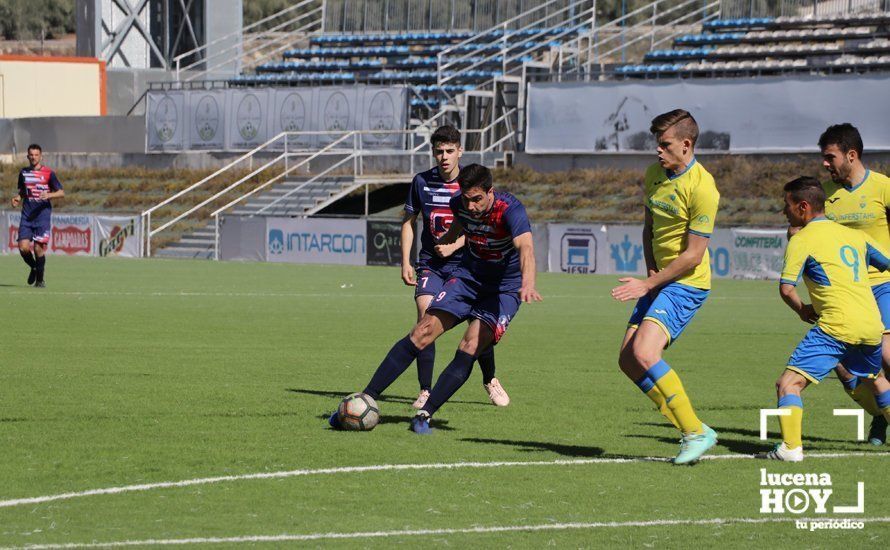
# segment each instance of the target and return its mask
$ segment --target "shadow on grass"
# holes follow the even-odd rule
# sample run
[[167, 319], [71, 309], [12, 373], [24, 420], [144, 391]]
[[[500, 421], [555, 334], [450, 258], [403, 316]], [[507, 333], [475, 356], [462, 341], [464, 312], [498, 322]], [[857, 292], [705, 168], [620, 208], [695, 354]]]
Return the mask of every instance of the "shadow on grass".
[[[504, 445], [516, 447], [521, 451], [526, 452], [551, 452], [565, 456], [580, 457], [606, 457], [605, 450], [599, 447], [571, 445], [547, 442], [531, 441], [506, 440], [483, 438], [463, 438], [461, 441], [490, 444]], [[611, 458], [638, 458], [613, 455], [607, 455]]]
[[[755, 430], [726, 427], [710, 426], [717, 431], [719, 435], [728, 434], [732, 434], [754, 438], [758, 440], [760, 435], [759, 430]], [[804, 441], [823, 443], [834, 443], [838, 444], [853, 443], [857, 443], [852, 439], [837, 439], [814, 437], [804, 434]], [[666, 427], [676, 431], [670, 424], [665, 423], [643, 422], [637, 422], [636, 425], [643, 426], [649, 426]], [[781, 439], [781, 435], [777, 432], [770, 431], [768, 434], [769, 440], [774, 440]], [[768, 444], [765, 440], [762, 444], [766, 445]], [[721, 444], [723, 439], [720, 438]]]
[[[287, 392], [325, 397], [339, 400], [350, 394], [356, 392], [344, 391], [334, 391], [292, 388], [286, 388]], [[408, 397], [392, 395], [385, 395], [376, 400], [382, 402], [402, 403], [411, 404], [415, 401], [416, 397]], [[492, 405], [487, 401], [477, 401], [449, 400], [447, 404], [482, 405], [487, 407]]]
[[[380, 415], [380, 424], [403, 424], [406, 431], [409, 429], [409, 424], [414, 415]], [[455, 429], [448, 426], [448, 420], [431, 419], [430, 426], [435, 430], [452, 431]], [[333, 430], [327, 423], [330, 414], [317, 415], [316, 418], [324, 421], [327, 429]], [[345, 432], [349, 430], [341, 430]]]
[[[781, 441], [781, 436], [778, 434], [770, 434], [770, 439], [762, 441], [758, 439], [756, 441], [724, 438], [722, 434], [728, 432], [728, 430], [721, 431], [719, 427], [713, 427], [718, 433], [718, 440], [717, 447], [722, 447], [735, 454], [744, 454], [748, 455], [766, 452], [772, 449], [776, 441]], [[809, 441], [805, 436], [804, 441], [806, 451], [810, 452], [817, 451], [851, 451], [850, 447], [830, 445], [808, 444]], [[644, 434], [625, 434], [624, 437], [629, 437], [645, 439], [649, 439], [669, 444], [677, 444], [680, 436], [668, 437]]]

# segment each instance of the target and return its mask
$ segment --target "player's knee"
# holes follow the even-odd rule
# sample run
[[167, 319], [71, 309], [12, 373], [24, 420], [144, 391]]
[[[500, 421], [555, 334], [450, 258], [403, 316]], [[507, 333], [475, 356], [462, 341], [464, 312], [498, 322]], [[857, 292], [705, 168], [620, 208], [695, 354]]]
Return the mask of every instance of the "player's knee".
[[633, 346], [632, 354], [634, 361], [639, 365], [646, 369], [650, 368], [661, 360], [661, 355], [660, 350], [655, 350], [650, 347], [652, 346], [636, 345]]
[[29, 253], [31, 250], [31, 243], [28, 241], [20, 241], [19, 244], [19, 248], [20, 252], [25, 253]]
[[618, 358], [618, 365], [621, 371], [629, 375], [637, 370], [638, 366], [634, 357], [632, 348], [631, 346], [627, 346], [620, 351]]
[[777, 395], [780, 396], [791, 394], [798, 394], [806, 387], [806, 381], [800, 376], [789, 375], [787, 371], [780, 376], [776, 383]]
[[459, 343], [458, 349], [463, 352], [473, 356], [477, 356], [480, 348], [479, 338], [470, 338], [465, 336]]
[[435, 335], [433, 327], [429, 320], [425, 318], [418, 322], [412, 330], [410, 337], [413, 342], [419, 349], [423, 349], [435, 340]]

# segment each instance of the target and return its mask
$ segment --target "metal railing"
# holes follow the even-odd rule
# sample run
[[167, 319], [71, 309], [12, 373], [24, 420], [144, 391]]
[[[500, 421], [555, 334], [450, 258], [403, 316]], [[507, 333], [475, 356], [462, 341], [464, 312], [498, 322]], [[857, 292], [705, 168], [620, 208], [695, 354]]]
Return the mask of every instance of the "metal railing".
[[770, 1], [758, 0], [721, 0], [721, 17], [725, 19], [742, 18], [789, 17], [821, 17], [842, 16], [866, 13], [886, 12], [890, 11], [890, 0], [774, 0]]
[[590, 78], [593, 73], [592, 66], [612, 61], [609, 57], [621, 51], [621, 62], [625, 61], [627, 47], [648, 40], [647, 49], [651, 50], [656, 46], [686, 32], [689, 26], [698, 26], [720, 16], [720, 0], [656, 0], [629, 12], [594, 29], [589, 37], [587, 49], [560, 48], [560, 54], [554, 63], [557, 80], [569, 74]]
[[[310, 34], [323, 31], [326, 0], [303, 0], [291, 6], [255, 22], [237, 31], [177, 56], [172, 60], [176, 80], [190, 81], [206, 77], [215, 71], [231, 65], [236, 61], [238, 71], [242, 72], [263, 62], [289, 48]], [[221, 50], [209, 53], [213, 46], [221, 46]], [[192, 61], [186, 61], [193, 58], [198, 58]]]
[[[221, 201], [228, 201], [212, 212], [210, 216], [216, 216], [294, 174], [307, 174], [309, 178], [274, 201], [252, 213], [261, 214], [339, 168], [343, 168], [347, 161], [352, 161], [351, 169], [347, 169], [344, 176], [354, 178], [365, 175], [368, 171], [368, 159], [407, 157], [406, 168], [412, 175], [416, 170], [418, 154], [429, 158], [430, 148], [427, 137], [422, 130], [362, 130], [338, 132], [319, 131], [305, 132], [283, 132], [241, 156], [209, 175], [142, 212], [142, 241], [146, 257], [152, 254], [152, 239], [173, 226], [199, 214], [202, 209]], [[333, 165], [312, 173], [312, 162], [330, 156], [344, 157]], [[311, 137], [326, 137], [332, 141], [317, 149], [308, 149], [299, 145]], [[156, 226], [152, 223], [162, 208], [172, 209], [178, 212]], [[258, 185], [251, 184], [253, 179], [271, 170], [270, 177]], [[216, 189], [221, 182], [226, 182], [223, 188], [200, 200], [211, 189]], [[388, 139], [394, 146], [382, 148], [380, 139]], [[226, 181], [234, 175], [236, 179], [230, 183]]]
[[[579, 36], [594, 29], [596, 22], [596, 2], [578, 1], [567, 4], [561, 0], [551, 0], [523, 12], [455, 45], [446, 48], [437, 54], [437, 84], [441, 86], [451, 81], [459, 81], [472, 71], [481, 66], [490, 65], [492, 61], [500, 61], [502, 75], [521, 72], [521, 62], [527, 55], [547, 49], [549, 43], [565, 39], [578, 40]], [[489, 84], [493, 79], [483, 84], [480, 88]], [[556, 33], [551, 31], [558, 28]]]

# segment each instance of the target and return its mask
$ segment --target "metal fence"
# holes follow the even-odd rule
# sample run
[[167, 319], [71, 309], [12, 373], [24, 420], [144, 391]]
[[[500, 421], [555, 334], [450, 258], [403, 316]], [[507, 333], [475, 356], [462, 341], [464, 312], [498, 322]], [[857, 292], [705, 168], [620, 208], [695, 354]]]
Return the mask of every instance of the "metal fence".
[[[438, 30], [483, 30], [524, 13], [537, 6], [545, 4], [547, 0], [326, 0], [325, 32], [409, 31]], [[582, 11], [595, 1], [562, 0], [551, 8], [554, 12], [567, 7], [566, 20], [571, 19], [571, 10]], [[517, 20], [515, 24], [518, 29], [526, 22]]]
[[822, 17], [861, 13], [885, 12], [890, 11], [890, 0], [721, 0], [721, 18], [725, 19], [755, 17], [796, 17], [805, 16]]

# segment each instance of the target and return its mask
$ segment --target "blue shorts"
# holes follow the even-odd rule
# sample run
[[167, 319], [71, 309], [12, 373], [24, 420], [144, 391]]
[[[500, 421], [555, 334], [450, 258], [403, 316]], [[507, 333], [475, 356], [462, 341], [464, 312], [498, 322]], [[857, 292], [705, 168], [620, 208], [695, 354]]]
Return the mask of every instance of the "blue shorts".
[[415, 299], [420, 296], [425, 295], [437, 296], [441, 291], [451, 271], [437, 270], [425, 267], [418, 267], [416, 273], [417, 283], [415, 287]]
[[826, 377], [838, 363], [842, 363], [849, 372], [857, 377], [874, 378], [881, 371], [882, 353], [880, 344], [874, 345], [856, 345], [842, 342], [825, 333], [820, 327], [816, 326], [809, 331], [791, 355], [786, 368], [802, 375], [812, 382], [817, 383]]
[[461, 321], [472, 318], [478, 319], [491, 329], [494, 338], [492, 343], [496, 344], [501, 338], [517, 313], [521, 303], [518, 292], [504, 292], [481, 283], [469, 277], [464, 272], [457, 274], [446, 281], [441, 290], [429, 307], [427, 311], [438, 310], [443, 311], [456, 317]]
[[35, 220], [28, 221], [23, 216], [20, 222], [18, 236], [18, 241], [29, 240], [46, 245], [50, 242], [51, 228], [51, 218], [48, 216], [43, 216]]
[[660, 289], [654, 298], [649, 294], [639, 299], [628, 322], [628, 328], [637, 328], [644, 319], [654, 322], [664, 331], [668, 338], [667, 347], [677, 340], [708, 296], [710, 291], [696, 288], [678, 283], [670, 283]]
[[884, 333], [890, 333], [890, 282], [886, 282], [872, 287], [872, 291], [879, 309], [884, 327]]

